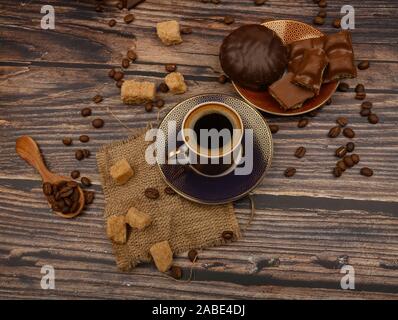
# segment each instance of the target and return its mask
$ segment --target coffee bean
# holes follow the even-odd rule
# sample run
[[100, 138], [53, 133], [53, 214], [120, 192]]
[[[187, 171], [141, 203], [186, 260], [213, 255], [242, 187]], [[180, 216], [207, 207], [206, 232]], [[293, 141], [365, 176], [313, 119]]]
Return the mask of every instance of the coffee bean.
[[83, 154], [85, 158], [91, 157], [90, 156], [90, 151], [87, 149], [83, 149], [82, 152], [83, 150]]
[[119, 88], [121, 88], [124, 82], [124, 80], [120, 80], [116, 82], [116, 86]]
[[331, 128], [328, 134], [329, 137], [331, 138], [335, 138], [339, 136], [341, 132], [341, 128], [340, 126], [336, 126], [332, 128]]
[[352, 154], [351, 157], [352, 160], [355, 165], [359, 163], [360, 162], [360, 158], [359, 155], [355, 154]]
[[137, 59], [137, 55], [135, 51], [130, 49], [130, 50], [127, 51], [127, 58], [130, 60], [134, 62]]
[[233, 239], [233, 232], [231, 231], [223, 231], [221, 236], [222, 236], [223, 239], [228, 241], [229, 240]]
[[306, 153], [306, 148], [301, 146], [302, 147], [297, 148], [294, 155], [296, 156], [294, 157], [300, 158], [304, 157]]
[[343, 159], [344, 162], [347, 167], [350, 168], [354, 166], [354, 163], [350, 156], [345, 156]]
[[335, 152], [335, 155], [340, 158], [342, 158], [346, 155], [347, 151], [346, 147], [344, 146], [340, 146], [342, 147], [337, 148]]
[[169, 89], [166, 83], [165, 82], [161, 82], [158, 87], [157, 89], [159, 92], [166, 93], [170, 90]]
[[313, 21], [314, 24], [317, 25], [323, 25], [325, 23], [325, 19], [319, 16], [316, 16]]
[[355, 148], [355, 144], [352, 142], [348, 142], [346, 145], [347, 152], [353, 152]]
[[357, 84], [357, 86], [355, 88], [355, 92], [357, 93], [361, 92], [365, 92], [365, 88], [363, 84]]
[[229, 78], [225, 75], [223, 74], [218, 77], [218, 81], [220, 84], [224, 84], [228, 82]]
[[361, 167], [360, 174], [364, 176], [369, 177], [373, 176], [373, 170], [367, 167], [363, 167], [362, 169]]
[[188, 257], [191, 262], [197, 261], [198, 259], [198, 253], [195, 249], [191, 249], [188, 253]]
[[129, 24], [134, 21], [135, 17], [133, 14], [127, 14], [124, 18], [124, 22], [127, 24]]
[[343, 135], [346, 137], [351, 139], [355, 137], [355, 133], [353, 129], [349, 128], [345, 128], [343, 131]]
[[115, 71], [116, 72], [114, 68], [113, 68], [109, 70], [108, 75], [109, 77], [113, 79], [115, 75]]
[[69, 207], [73, 204], [72, 200], [69, 199], [69, 198], [65, 198], [63, 199], [64, 201], [66, 206]]
[[365, 60], [365, 61], [360, 62], [357, 67], [358, 67], [359, 70], [364, 70], [369, 68], [370, 66], [370, 65], [369, 61]]
[[90, 139], [88, 135], [81, 135], [79, 138], [80, 142], [85, 143], [87, 143]]
[[330, 98], [326, 101], [326, 105], [331, 105], [332, 103], [332, 99]]
[[335, 167], [333, 170], [333, 174], [336, 178], [341, 177], [341, 176], [343, 172], [340, 168], [341, 167]]
[[87, 107], [85, 109], [84, 107], [81, 111], [81, 115], [84, 117], [90, 116], [92, 113], [92, 112], [91, 108]]
[[165, 102], [163, 99], [158, 99], [156, 102], [156, 107], [158, 108], [162, 108], [164, 106]]
[[108, 24], [110, 27], [114, 27], [116, 25], [117, 21], [114, 19], [110, 19], [112, 20], [109, 20]]
[[373, 103], [369, 101], [364, 101], [363, 103], [362, 101], [361, 108], [364, 109], [371, 109], [373, 107]]
[[309, 122], [309, 120], [305, 118], [301, 119], [300, 119], [297, 126], [299, 127], [297, 128], [303, 128], [307, 126]]
[[325, 9], [321, 9], [318, 13], [317, 17], [318, 16], [322, 18], [326, 18], [327, 17], [327, 13]]
[[71, 173], [71, 177], [74, 179], [76, 179], [80, 177], [80, 172], [77, 170], [73, 170]]
[[341, 127], [345, 127], [348, 123], [348, 119], [345, 117], [339, 117], [338, 119], [337, 117], [336, 123], [340, 125]]
[[68, 137], [64, 138], [63, 137], [62, 141], [64, 145], [68, 146], [72, 144], [72, 139]]
[[92, 126], [95, 128], [100, 128], [104, 126], [104, 120], [101, 119], [101, 118], [97, 118], [92, 121]]
[[349, 89], [350, 88], [348, 83], [344, 82], [340, 82], [340, 84], [338, 86], [338, 91], [343, 92], [347, 92]]
[[84, 154], [82, 150], [80, 149], [79, 149], [75, 151], [75, 158], [80, 161], [83, 160], [84, 156]]
[[335, 19], [332, 24], [332, 26], [335, 28], [339, 28], [337, 29], [341, 28], [341, 19]]
[[175, 64], [166, 64], [165, 66], [165, 70], [170, 73], [173, 72], [175, 72], [177, 69], [177, 65]]
[[44, 184], [43, 182], [42, 190], [43, 188], [43, 193], [47, 196], [52, 195], [53, 191], [53, 188], [51, 183], [47, 182], [45, 182]]
[[100, 95], [95, 95], [92, 99], [94, 103], [98, 103], [97, 104], [103, 101], [103, 97]]
[[145, 188], [144, 194], [147, 198], [152, 199], [154, 200], [159, 198], [160, 195], [158, 190], [155, 188], [147, 188], [146, 190]]
[[192, 34], [192, 28], [190, 27], [183, 27], [180, 32], [182, 33], [180, 34], [186, 34], [184, 35]]
[[79, 201], [75, 201], [70, 208], [69, 212], [72, 213], [78, 212], [76, 211], [79, 209], [80, 205]]
[[366, 97], [366, 93], [364, 92], [358, 92], [357, 94], [356, 92], [355, 99], [360, 100], [364, 100]]
[[379, 119], [377, 115], [373, 113], [369, 115], [368, 118], [368, 122], [372, 124], [377, 124], [379, 121]]
[[318, 112], [318, 110], [313, 110], [309, 112], [306, 114], [310, 117], [314, 117], [317, 116]]
[[275, 124], [270, 124], [272, 125], [269, 125], [270, 130], [272, 134], [276, 134], [279, 130], [279, 126]]
[[151, 102], [149, 102], [145, 104], [145, 111], [148, 112], [152, 112], [153, 108], [153, 103]]
[[92, 204], [95, 197], [95, 193], [92, 191], [88, 191], [84, 190], [84, 194], [85, 202], [86, 205]]
[[174, 195], [177, 193], [170, 187], [168, 186], [164, 188], [164, 192], [169, 195]]
[[60, 194], [61, 198], [65, 198], [70, 196], [73, 192], [73, 188], [69, 187], [64, 187], [64, 188], [60, 190]]
[[336, 165], [336, 167], [340, 168], [340, 169], [343, 173], [347, 168], [343, 160], [339, 160]]
[[289, 178], [294, 176], [296, 172], [296, 169], [292, 167], [288, 168], [287, 168], [284, 173], [285, 177], [288, 177]]
[[75, 188], [71, 196], [70, 195], [70, 199], [74, 202], [78, 202], [80, 198], [80, 193], [78, 189], [76, 188]]
[[182, 277], [182, 271], [181, 267], [177, 266], [172, 266], [170, 270], [170, 275], [175, 279], [181, 279]]
[[371, 110], [369, 109], [363, 109], [360, 111], [360, 115], [364, 117], [368, 117], [371, 113]]
[[115, 81], [119, 81], [119, 80], [123, 79], [124, 75], [124, 73], [120, 71], [116, 71], [114, 75], [114, 79]]
[[229, 16], [225, 16], [223, 20], [224, 23], [228, 25], [232, 24], [236, 21], [235, 20], [233, 17]]
[[122, 61], [122, 66], [125, 70], [126, 69], [128, 68], [130, 64], [130, 60], [127, 58], [123, 58]]
[[91, 185], [91, 180], [87, 177], [82, 177], [81, 180], [82, 185], [86, 187], [90, 187]]
[[57, 202], [61, 200], [60, 192], [59, 191], [55, 191], [54, 196], [56, 202], [57, 200]]
[[261, 5], [265, 4], [266, 0], [254, 0], [254, 4], [257, 6], [261, 6]]

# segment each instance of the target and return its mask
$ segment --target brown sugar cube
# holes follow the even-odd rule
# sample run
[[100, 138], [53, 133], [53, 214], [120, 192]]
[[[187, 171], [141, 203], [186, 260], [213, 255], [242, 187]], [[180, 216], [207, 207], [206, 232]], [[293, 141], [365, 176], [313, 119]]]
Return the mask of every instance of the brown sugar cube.
[[159, 242], [153, 245], [150, 249], [150, 253], [154, 261], [157, 268], [160, 272], [165, 272], [171, 268], [173, 261], [173, 254], [169, 245], [168, 241], [162, 241], [164, 242]]
[[125, 216], [117, 215], [113, 215], [115, 216], [110, 216], [107, 220], [107, 235], [109, 239], [118, 244], [122, 244], [126, 243], [127, 238], [127, 234], [125, 220]]
[[126, 183], [134, 174], [133, 170], [125, 158], [115, 163], [110, 169], [110, 173], [111, 177], [115, 180], [117, 184], [122, 185]]
[[137, 228], [138, 230], [142, 230], [144, 229], [151, 224], [152, 221], [150, 216], [146, 213], [139, 210], [133, 207], [131, 207], [128, 211], [128, 212], [125, 218], [126, 219], [126, 223], [130, 225], [133, 228]]
[[178, 22], [174, 20], [170, 20], [172, 21], [159, 22], [156, 27], [158, 36], [163, 43], [168, 46], [171, 45], [179, 44], [183, 41], [181, 37], [180, 30], [180, 26]]
[[165, 77], [165, 82], [169, 89], [171, 93], [176, 94], [181, 94], [186, 92], [187, 91], [187, 87], [182, 74], [178, 72], [172, 72]]
[[123, 82], [121, 89], [121, 98], [124, 104], [140, 104], [145, 102], [154, 101], [156, 94], [156, 88], [155, 84], [151, 82], [145, 81], [127, 80]]

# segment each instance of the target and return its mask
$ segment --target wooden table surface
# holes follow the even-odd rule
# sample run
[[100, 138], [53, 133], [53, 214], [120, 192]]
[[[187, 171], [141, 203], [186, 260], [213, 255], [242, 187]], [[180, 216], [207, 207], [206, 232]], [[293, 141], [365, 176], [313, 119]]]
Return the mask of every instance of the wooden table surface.
[[[256, 216], [241, 241], [203, 251], [194, 270], [195, 282], [178, 282], [165, 277], [150, 265], [143, 265], [128, 273], [119, 272], [116, 267], [110, 244], [105, 234], [103, 216], [104, 200], [95, 161], [95, 152], [101, 145], [128, 136], [129, 131], [110, 115], [109, 109], [129, 128], [143, 127], [157, 118], [156, 112], [146, 113], [143, 107], [122, 105], [118, 90], [107, 74], [110, 67], [118, 67], [127, 49], [135, 44], [139, 58], [126, 72], [126, 78], [150, 79], [159, 83], [165, 75], [164, 63], [176, 63], [187, 80], [189, 91], [181, 96], [162, 95], [167, 104], [160, 112], [161, 117], [179, 101], [197, 94], [215, 92], [237, 95], [230, 84], [221, 85], [216, 81], [220, 73], [218, 50], [223, 37], [242, 24], [259, 23], [267, 19], [294, 19], [310, 23], [319, 10], [312, 0], [268, 1], [262, 6], [254, 6], [252, 0], [222, 0], [220, 5], [184, 0], [148, 0], [133, 10], [136, 20], [128, 26], [122, 21], [125, 13], [110, 5], [101, 14], [94, 10], [94, 1], [28, 1], [0, 0], [0, 298], [129, 298], [202, 299], [251, 298], [398, 299], [398, 247], [398, 19], [398, 2], [391, 0], [350, 0], [356, 12], [356, 29], [352, 32], [357, 61], [369, 59], [371, 69], [359, 72], [358, 79], [350, 81], [350, 92], [334, 94], [332, 106], [325, 106], [304, 130], [297, 127], [298, 117], [281, 118], [264, 115], [269, 121], [280, 125], [280, 131], [274, 135], [275, 153], [272, 168], [255, 192]], [[50, 212], [42, 194], [40, 176], [15, 154], [15, 139], [22, 135], [30, 135], [38, 141], [51, 171], [67, 175], [76, 168], [93, 180], [96, 200], [82, 216], [70, 221], [59, 218]], [[342, 136], [334, 140], [327, 137], [327, 133], [340, 115], [347, 116], [358, 137], [354, 139], [361, 163], [336, 180], [330, 173], [336, 160], [333, 155], [335, 148], [348, 141]], [[169, 19], [178, 19], [183, 26], [192, 26], [193, 34], [184, 36], [183, 44], [170, 47], [161, 44], [155, 33], [155, 23]], [[327, 268], [315, 262], [313, 257], [322, 253], [335, 258], [346, 254], [355, 270], [355, 290], [342, 290], [340, 286], [341, 270]], [[360, 101], [354, 99], [353, 86], [362, 82], [367, 89], [367, 98], [380, 118], [380, 124], [372, 125], [359, 115]], [[44, 265], [55, 266], [56, 290], [42, 290], [40, 269]], [[42, 30], [40, 7], [51, 3], [55, 8], [55, 30]], [[87, 145], [93, 155], [80, 163], [74, 159], [74, 150], [80, 146], [77, 137], [86, 133], [92, 138]], [[346, 1], [329, 1], [327, 23], [319, 29], [326, 32], [336, 32], [330, 25]], [[80, 116], [80, 109], [91, 106], [95, 115], [103, 118], [107, 124], [101, 129], [93, 130], [88, 119]], [[237, 217], [242, 225], [248, 221], [250, 213], [249, 201], [243, 200], [235, 204]], [[176, 257], [176, 263], [188, 271], [191, 264], [184, 253]], [[372, 167], [375, 173], [370, 179], [358, 174], [362, 166]], [[298, 146], [307, 147], [307, 155], [299, 160], [292, 155]], [[284, 169], [291, 166], [297, 167], [297, 174], [289, 180], [283, 176]], [[280, 258], [280, 266], [264, 267], [264, 261], [270, 258]], [[74, 137], [75, 145], [67, 148], [60, 141], [65, 136]], [[221, 21], [226, 14], [235, 17], [235, 24], [225, 25]], [[105, 100], [96, 106], [90, 99], [96, 94], [102, 94]], [[118, 21], [113, 29], [107, 24], [112, 17]]]

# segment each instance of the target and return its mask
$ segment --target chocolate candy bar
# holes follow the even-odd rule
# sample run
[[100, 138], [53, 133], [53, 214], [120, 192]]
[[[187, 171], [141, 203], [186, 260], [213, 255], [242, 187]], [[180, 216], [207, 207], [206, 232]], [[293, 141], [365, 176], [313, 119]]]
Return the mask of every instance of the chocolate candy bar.
[[291, 43], [288, 47], [289, 52], [289, 56], [288, 71], [295, 73], [297, 72], [297, 69], [300, 64], [305, 50], [319, 48], [323, 48], [325, 39], [327, 37], [319, 37], [317, 38], [312, 38], [298, 41]]
[[294, 74], [290, 72], [285, 74], [282, 78], [270, 85], [268, 89], [269, 93], [278, 101], [282, 109], [287, 110], [300, 108], [303, 102], [308, 99], [313, 97], [314, 93], [310, 90], [306, 88], [293, 84], [292, 82]]
[[303, 57], [295, 75], [293, 78], [293, 83], [303, 86], [308, 89], [312, 90], [316, 95], [318, 95], [322, 84], [324, 71], [328, 63], [328, 59], [327, 58], [324, 50], [320, 48], [315, 48], [313, 49], [308, 49], [304, 51]]

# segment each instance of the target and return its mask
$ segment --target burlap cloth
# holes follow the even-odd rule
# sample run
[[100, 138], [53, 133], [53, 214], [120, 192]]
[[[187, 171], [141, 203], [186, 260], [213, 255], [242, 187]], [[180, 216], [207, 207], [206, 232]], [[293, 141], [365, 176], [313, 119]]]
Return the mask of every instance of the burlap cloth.
[[[123, 245], [112, 244], [118, 268], [125, 271], [129, 270], [141, 262], [148, 262], [152, 260], [148, 249], [154, 244], [161, 241], [168, 240], [174, 254], [176, 254], [190, 250], [223, 244], [225, 242], [221, 236], [223, 231], [233, 231], [237, 240], [241, 235], [232, 204], [214, 206], [198, 204], [187, 200], [178, 195], [169, 195], [164, 192], [166, 185], [161, 176], [157, 165], [149, 165], [144, 158], [145, 150], [149, 143], [144, 140], [144, 130], [140, 130], [127, 140], [114, 142], [104, 146], [97, 152], [97, 161], [106, 202], [104, 215], [106, 220], [109, 216], [126, 214], [129, 208], [133, 206], [140, 210], [150, 214], [153, 221], [151, 225], [143, 231], [129, 230], [127, 243]], [[109, 175], [109, 169], [115, 163], [124, 157], [135, 170], [135, 175], [126, 185], [118, 186]], [[148, 199], [144, 195], [144, 190], [149, 187], [157, 188], [161, 196], [155, 200]]]

